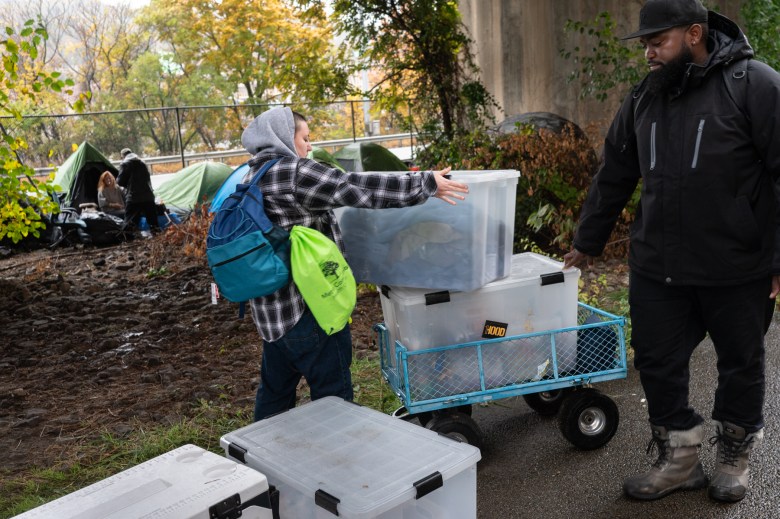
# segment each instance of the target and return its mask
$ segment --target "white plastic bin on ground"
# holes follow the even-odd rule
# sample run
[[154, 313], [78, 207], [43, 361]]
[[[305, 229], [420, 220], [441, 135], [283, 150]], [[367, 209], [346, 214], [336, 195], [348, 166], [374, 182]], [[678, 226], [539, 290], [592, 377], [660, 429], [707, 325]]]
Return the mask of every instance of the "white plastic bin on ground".
[[413, 424], [334, 397], [326, 397], [260, 421], [226, 435], [220, 440], [228, 456], [262, 472], [279, 492], [281, 518], [308, 519], [329, 519], [333, 517], [400, 519], [429, 518], [476, 518], [476, 464], [480, 457], [479, 449], [465, 443], [460, 443]]
[[467, 183], [470, 191], [465, 200], [453, 206], [433, 197], [421, 205], [402, 208], [380, 209], [343, 208], [336, 212], [343, 234], [348, 261], [358, 282], [447, 290], [470, 291], [508, 275], [513, 247], [516, 190], [519, 172], [514, 170], [487, 170], [483, 171], [451, 171], [452, 179]]
[[266, 477], [259, 472], [193, 445], [185, 445], [105, 479], [17, 516], [17, 519], [47, 518], [56, 519], [110, 519], [151, 518], [187, 519], [191, 518], [226, 519], [240, 516], [244, 519], [272, 519], [271, 494]]
[[[381, 286], [381, 302], [385, 324], [388, 329], [391, 365], [395, 367], [395, 340], [399, 341], [410, 351], [467, 343], [485, 338], [507, 337], [577, 326], [578, 268], [562, 270], [562, 263], [536, 253], [523, 253], [512, 256], [510, 275], [471, 292], [433, 291], [406, 287]], [[542, 377], [551, 353], [549, 336], [486, 346], [483, 350], [486, 365], [494, 368], [484, 376], [499, 380], [509, 368], [514, 382]], [[573, 369], [576, 364], [576, 332], [556, 333], [556, 349], [559, 372]], [[465, 370], [475, 377], [478, 386], [479, 376], [473, 350], [454, 350], [443, 355], [439, 362], [446, 361], [448, 372]], [[429, 362], [432, 356], [414, 359]], [[506, 381], [502, 380], [488, 385], [502, 385]], [[435, 371], [441, 376], [442, 370], [440, 365]]]

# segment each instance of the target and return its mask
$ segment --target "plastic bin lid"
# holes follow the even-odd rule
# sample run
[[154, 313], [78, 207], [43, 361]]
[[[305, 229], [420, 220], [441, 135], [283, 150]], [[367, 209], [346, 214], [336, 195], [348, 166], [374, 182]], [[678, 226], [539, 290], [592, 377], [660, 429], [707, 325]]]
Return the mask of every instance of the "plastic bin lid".
[[[474, 291], [488, 292], [494, 290], [500, 290], [505, 288], [509, 285], [521, 285], [538, 284], [541, 276], [563, 273], [564, 281], [571, 277], [579, 278], [581, 271], [577, 268], [570, 268], [562, 271], [563, 263], [537, 253], [528, 252], [512, 255], [510, 275], [504, 278], [493, 281]], [[382, 294], [391, 299], [409, 304], [416, 304], [423, 303], [428, 297], [432, 297], [439, 293], [462, 294], [469, 294], [474, 292], [440, 291], [432, 289], [391, 286], [377, 287]]]
[[339, 515], [346, 517], [374, 517], [416, 498], [415, 483], [438, 471], [442, 476], [443, 488], [447, 489], [447, 481], [477, 462], [481, 457], [479, 449], [471, 445], [458, 442], [416, 425], [334, 397], [326, 397], [263, 420], [223, 436], [220, 443], [226, 449], [232, 444], [247, 450], [246, 463], [265, 474], [273, 485], [278, 478], [313, 500], [316, 492], [321, 490], [340, 500], [338, 507]]
[[520, 172], [516, 170], [452, 170], [450, 173], [455, 181], [456, 180], [470, 184], [472, 183], [489, 182], [500, 180], [516, 179], [520, 177]]
[[563, 270], [563, 263], [546, 256], [531, 252], [520, 253], [512, 256], [511, 262], [510, 277], [497, 280], [492, 283], [499, 283], [511, 279], [536, 278], [536, 277], [557, 272], [562, 272], [566, 275], [574, 275], [579, 277], [580, 273], [579, 269], [573, 268]]
[[268, 482], [262, 473], [229, 460], [222, 456], [193, 445], [185, 445], [159, 456], [19, 515], [16, 519], [50, 518], [65, 519], [78, 519], [136, 517], [147, 517], [184, 519], [209, 516], [209, 509], [236, 494], [240, 496], [240, 502], [244, 503], [268, 491]]

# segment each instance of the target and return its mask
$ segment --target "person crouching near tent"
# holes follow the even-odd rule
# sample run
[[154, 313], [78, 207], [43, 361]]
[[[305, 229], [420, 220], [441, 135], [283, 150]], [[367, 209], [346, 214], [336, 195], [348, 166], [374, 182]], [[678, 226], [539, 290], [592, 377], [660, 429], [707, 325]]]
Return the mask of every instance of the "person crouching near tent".
[[[344, 247], [340, 229], [332, 210], [342, 206], [369, 208], [403, 207], [422, 203], [430, 197], [437, 197], [453, 205], [468, 192], [468, 186], [444, 177], [450, 170], [397, 173], [345, 173], [305, 157], [311, 149], [308, 125], [305, 118], [286, 107], [276, 107], [265, 112], [253, 120], [243, 132], [242, 143], [252, 157], [249, 162], [250, 170], [244, 181], [252, 177], [268, 160], [279, 159], [260, 180], [265, 212], [271, 221], [289, 231], [295, 225], [313, 228], [332, 239], [343, 253]], [[349, 401], [353, 399], [351, 376], [352, 344], [349, 324], [339, 332], [329, 335], [320, 327], [306, 304], [295, 283], [292, 279], [286, 286], [267, 296], [250, 300], [253, 319], [264, 342], [260, 374], [260, 385], [257, 391], [254, 415], [255, 421], [295, 407], [297, 382], [304, 376], [310, 387], [312, 401], [327, 396], [337, 396]]]
[[152, 232], [160, 231], [157, 216], [157, 211], [153, 189], [151, 184], [150, 173], [146, 164], [129, 148], [124, 148], [120, 153], [122, 160], [118, 168], [117, 184], [126, 189], [126, 212], [125, 217], [126, 221], [132, 221], [136, 228], [140, 230], [140, 220], [144, 215]]
[[98, 193], [98, 203], [99, 209], [105, 213], [124, 219], [126, 207], [124, 189], [117, 185], [116, 181], [113, 175], [110, 171], [104, 171], [99, 178], [97, 189]]

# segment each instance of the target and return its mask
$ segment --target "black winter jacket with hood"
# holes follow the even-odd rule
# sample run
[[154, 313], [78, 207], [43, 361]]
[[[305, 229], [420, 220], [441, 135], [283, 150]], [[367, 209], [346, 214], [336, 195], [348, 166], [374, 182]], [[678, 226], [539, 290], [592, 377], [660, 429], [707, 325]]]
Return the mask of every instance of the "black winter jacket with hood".
[[121, 162], [118, 169], [117, 184], [126, 189], [126, 199], [127, 203], [144, 203], [155, 202], [155, 197], [150, 178], [150, 173], [146, 164], [134, 153], [129, 153]]
[[594, 256], [601, 254], [618, 217], [641, 178], [641, 200], [632, 229], [629, 265], [635, 273], [673, 285], [731, 285], [780, 273], [777, 207], [775, 192], [780, 174], [780, 76], [769, 67], [752, 59], [747, 62], [747, 92], [743, 100], [732, 99], [725, 83], [729, 69], [754, 54], [739, 26], [721, 15], [709, 12], [709, 59], [706, 65], [691, 64], [680, 90], [668, 95], [654, 96], [640, 85], [624, 101], [607, 134], [602, 160], [584, 205], [574, 243], [576, 250]]

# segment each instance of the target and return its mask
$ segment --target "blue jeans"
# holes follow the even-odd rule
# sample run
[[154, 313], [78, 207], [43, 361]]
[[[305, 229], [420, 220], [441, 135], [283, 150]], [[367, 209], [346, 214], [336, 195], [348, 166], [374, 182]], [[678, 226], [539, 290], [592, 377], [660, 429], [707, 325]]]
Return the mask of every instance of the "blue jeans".
[[768, 297], [771, 290], [771, 278], [730, 286], [671, 286], [631, 273], [629, 295], [632, 328], [632, 342], [635, 352], [634, 360], [647, 399], [650, 424], [676, 430], [688, 430], [704, 420], [689, 404], [689, 361], [694, 350], [708, 333], [717, 355], [718, 382], [716, 387], [712, 418], [721, 421], [725, 420], [745, 428], [749, 434], [763, 428], [763, 406], [765, 389], [764, 338], [774, 310], [775, 301]]
[[255, 421], [294, 408], [296, 400], [296, 388], [303, 375], [310, 388], [312, 401], [327, 396], [337, 396], [349, 401], [353, 400], [353, 393], [350, 369], [352, 354], [351, 334], [349, 325], [339, 332], [328, 336], [317, 323], [311, 311], [307, 309], [296, 325], [277, 341], [264, 343], [261, 367], [261, 380], [256, 397], [254, 416]]

